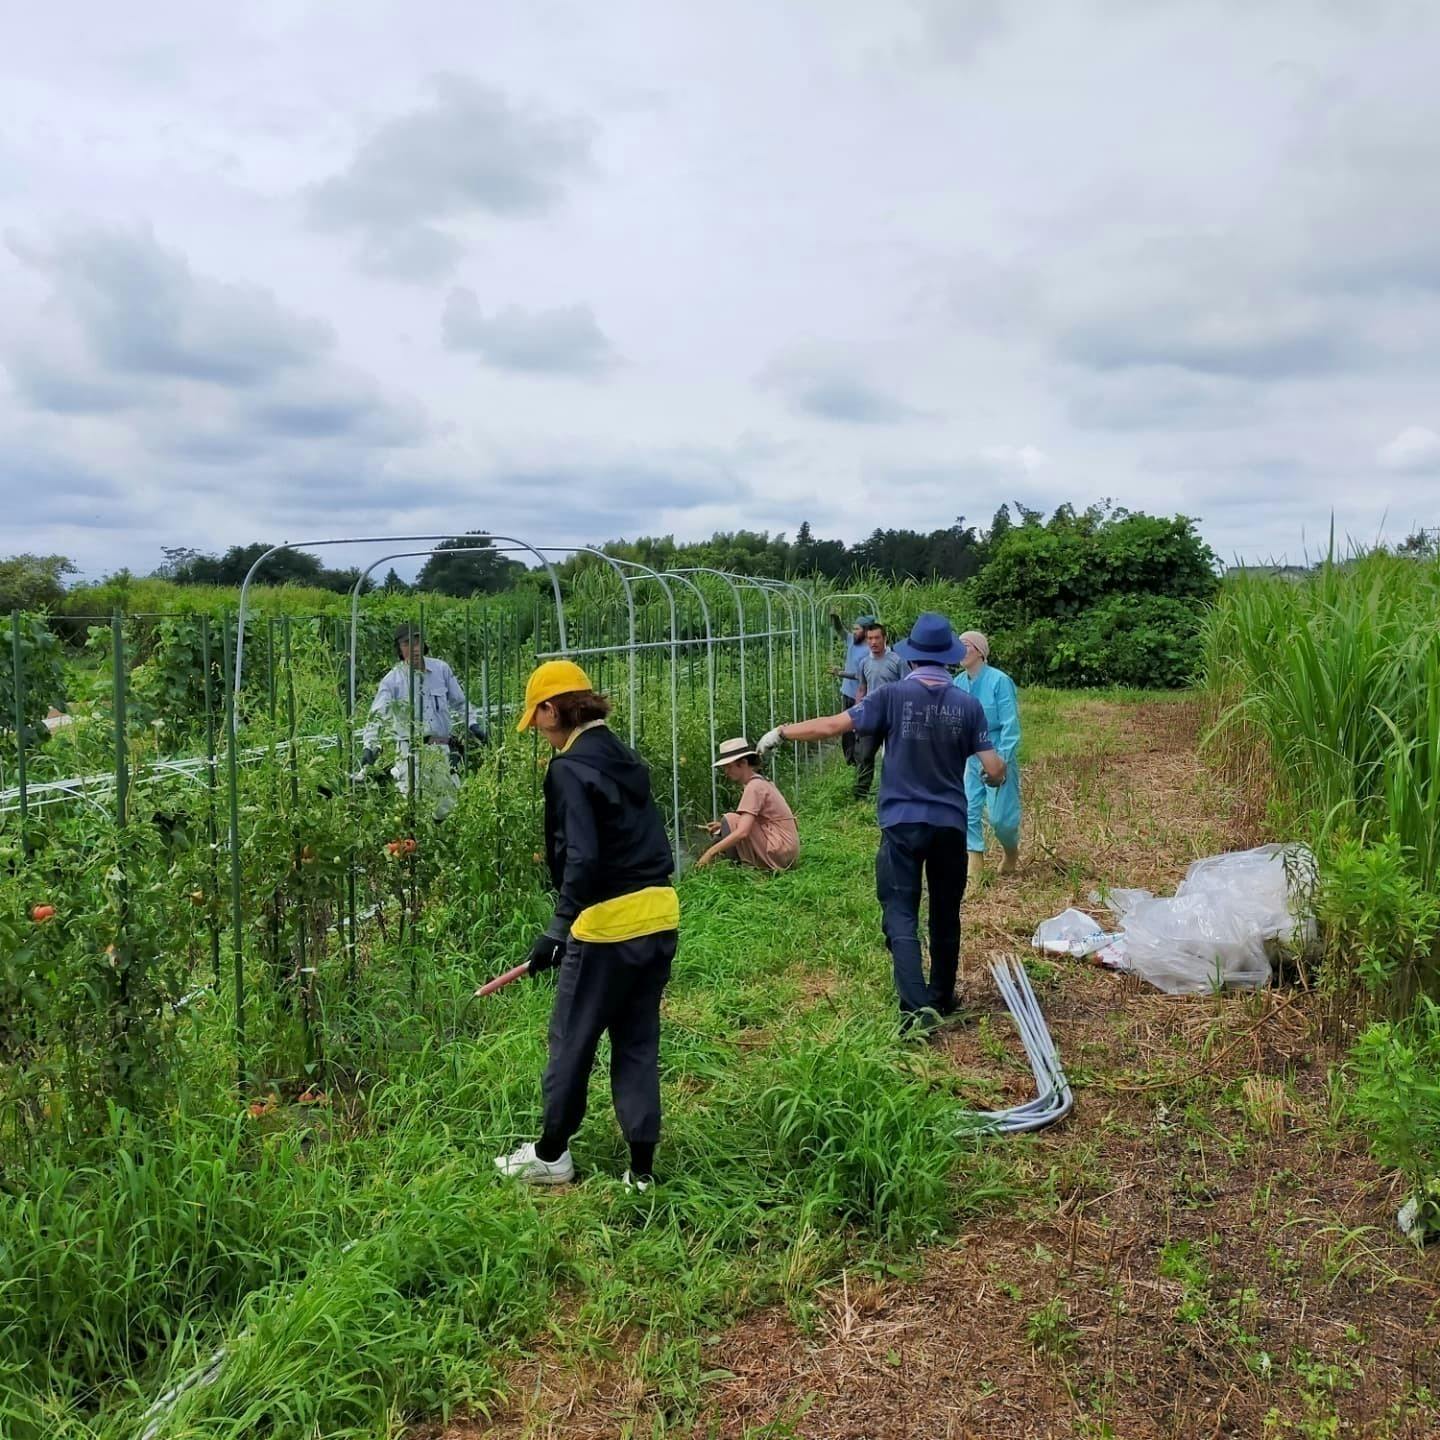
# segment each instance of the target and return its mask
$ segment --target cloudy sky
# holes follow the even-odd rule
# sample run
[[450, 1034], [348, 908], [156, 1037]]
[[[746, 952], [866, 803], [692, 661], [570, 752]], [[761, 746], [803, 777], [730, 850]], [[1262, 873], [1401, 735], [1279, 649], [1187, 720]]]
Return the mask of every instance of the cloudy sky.
[[161, 546], [484, 528], [548, 543], [744, 526], [859, 538], [877, 526], [986, 522], [999, 504], [1096, 500], [1193, 515], [1225, 558], [1299, 557], [1336, 526], [1359, 540], [1440, 520], [1440, 3], [1415, 0], [736, 0], [721, 3], [423, 0], [81, 3], [53, 0], [7, 19], [0, 81], [0, 550], [62, 550], [91, 572], [157, 564]]

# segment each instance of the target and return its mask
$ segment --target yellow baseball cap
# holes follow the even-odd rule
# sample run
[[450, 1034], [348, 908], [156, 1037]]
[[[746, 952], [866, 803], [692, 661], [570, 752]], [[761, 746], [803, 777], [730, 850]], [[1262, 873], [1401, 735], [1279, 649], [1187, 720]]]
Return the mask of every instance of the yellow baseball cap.
[[568, 660], [552, 660], [541, 664], [532, 673], [527, 682], [525, 696], [525, 709], [517, 726], [517, 732], [523, 732], [532, 726], [536, 709], [539, 704], [563, 694], [593, 690], [592, 682], [580, 665]]

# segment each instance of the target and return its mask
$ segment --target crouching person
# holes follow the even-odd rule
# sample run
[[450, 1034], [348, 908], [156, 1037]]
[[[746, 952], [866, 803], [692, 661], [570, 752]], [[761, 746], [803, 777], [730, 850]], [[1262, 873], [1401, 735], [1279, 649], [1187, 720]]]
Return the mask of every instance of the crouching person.
[[661, 996], [677, 949], [679, 900], [670, 883], [674, 862], [663, 821], [652, 797], [648, 766], [606, 728], [609, 701], [594, 692], [586, 672], [569, 660], [541, 664], [528, 680], [520, 732], [533, 726], [554, 750], [544, 780], [546, 853], [557, 897], [553, 920], [531, 949], [530, 973], [560, 968], [548, 1034], [548, 1060], [543, 1079], [543, 1127], [540, 1139], [494, 1161], [501, 1173], [533, 1184], [565, 1183], [575, 1176], [569, 1143], [584, 1119], [589, 1080], [601, 1034], [611, 1036], [611, 1096], [631, 1157], [624, 1183], [643, 1190], [651, 1183], [661, 1121], [658, 1061]]
[[746, 738], [741, 737], [722, 742], [714, 766], [742, 790], [737, 809], [705, 827], [717, 840], [699, 857], [696, 868], [708, 865], [721, 855], [728, 854], [740, 863], [770, 872], [788, 869], [796, 862], [799, 852], [799, 836], [794, 814], [779, 789], [764, 776], [759, 757]]

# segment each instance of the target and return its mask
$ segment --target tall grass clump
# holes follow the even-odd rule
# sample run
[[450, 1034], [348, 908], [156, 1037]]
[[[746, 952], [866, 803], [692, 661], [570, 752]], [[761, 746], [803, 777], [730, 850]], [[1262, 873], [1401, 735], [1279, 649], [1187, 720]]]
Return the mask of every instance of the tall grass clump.
[[770, 1084], [759, 1095], [759, 1112], [783, 1168], [802, 1187], [818, 1221], [854, 1223], [890, 1240], [907, 1241], [938, 1235], [952, 1214], [957, 1200], [950, 1179], [957, 1155], [958, 1114], [952, 1098], [897, 1070], [892, 1020], [853, 1017], [824, 1035], [812, 1034], [775, 1061]]
[[[1434, 924], [1422, 899], [1440, 880], [1440, 626], [1440, 563], [1375, 552], [1328, 560], [1306, 579], [1248, 578], [1227, 584], [1209, 618], [1205, 639], [1206, 677], [1221, 706], [1217, 734], [1229, 748], [1230, 767], [1247, 783], [1268, 789], [1282, 824], [1314, 837], [1327, 860], [1321, 904], [1342, 969], [1334, 977], [1403, 1010], [1417, 993], [1440, 994]], [[1360, 953], [1348, 953], [1346, 935], [1359, 936]], [[1386, 934], [1386, 907], [1394, 923]]]

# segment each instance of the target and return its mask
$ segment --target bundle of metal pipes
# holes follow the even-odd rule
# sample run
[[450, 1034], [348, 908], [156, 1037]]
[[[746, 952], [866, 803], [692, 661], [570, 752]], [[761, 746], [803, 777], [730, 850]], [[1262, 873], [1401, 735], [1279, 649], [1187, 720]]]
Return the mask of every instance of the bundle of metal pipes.
[[963, 1132], [1018, 1134], [1040, 1130], [1066, 1117], [1073, 1107], [1073, 1095], [1059, 1055], [1022, 962], [1016, 956], [1002, 956], [992, 962], [990, 972], [1018, 1030], [1037, 1086], [1037, 1096], [1032, 1100], [1002, 1110], [967, 1112]]

